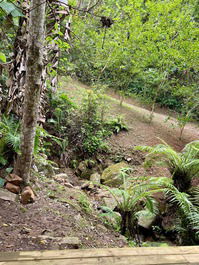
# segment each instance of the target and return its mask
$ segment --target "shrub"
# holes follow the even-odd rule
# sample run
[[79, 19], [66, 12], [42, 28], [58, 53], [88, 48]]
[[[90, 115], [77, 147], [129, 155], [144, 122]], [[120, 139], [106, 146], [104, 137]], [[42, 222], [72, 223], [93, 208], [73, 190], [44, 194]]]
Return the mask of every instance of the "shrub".
[[[110, 120], [105, 120], [104, 115], [106, 110], [104, 94], [99, 91], [95, 90], [86, 90], [82, 102], [78, 107], [72, 102], [68, 99], [67, 95], [60, 93], [56, 95], [51, 95], [50, 104], [50, 110], [47, 115], [48, 117], [46, 129], [54, 135], [63, 139], [66, 144], [65, 151], [63, 147], [62, 152], [65, 153], [67, 147], [74, 153], [84, 157], [86, 156], [90, 156], [97, 152], [103, 151], [107, 151], [108, 146], [104, 140], [113, 133], [118, 133], [122, 130], [128, 130], [121, 116], [117, 118]], [[54, 148], [55, 152], [57, 153], [57, 148]]]
[[144, 151], [150, 153], [146, 156], [145, 165], [150, 166], [154, 163], [160, 162], [168, 167], [172, 176], [174, 182], [174, 186], [181, 192], [187, 192], [191, 187], [191, 181], [193, 177], [198, 177], [199, 171], [199, 141], [195, 141], [190, 143], [185, 146], [181, 153], [176, 152], [171, 146], [164, 142], [153, 147], [147, 146], [139, 146], [135, 147], [135, 150], [139, 150]]
[[121, 131], [127, 131], [128, 129], [128, 128], [124, 121], [122, 116], [119, 116], [113, 119], [111, 119], [105, 122], [105, 125], [108, 131], [112, 132], [116, 134], [117, 134]]

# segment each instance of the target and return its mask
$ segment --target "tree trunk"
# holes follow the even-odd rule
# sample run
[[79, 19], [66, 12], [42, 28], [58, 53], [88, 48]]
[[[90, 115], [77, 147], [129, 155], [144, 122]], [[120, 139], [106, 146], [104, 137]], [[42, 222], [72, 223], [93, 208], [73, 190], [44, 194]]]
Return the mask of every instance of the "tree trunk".
[[27, 60], [26, 71], [25, 90], [24, 103], [22, 125], [21, 138], [21, 142], [20, 155], [18, 156], [17, 163], [15, 169], [16, 173], [23, 178], [25, 185], [28, 184], [34, 147], [34, 143], [35, 133], [37, 123], [40, 100], [42, 81], [43, 59], [43, 51], [44, 33], [45, 11], [46, 3], [42, 0], [32, 0], [31, 2], [29, 23], [28, 40]]

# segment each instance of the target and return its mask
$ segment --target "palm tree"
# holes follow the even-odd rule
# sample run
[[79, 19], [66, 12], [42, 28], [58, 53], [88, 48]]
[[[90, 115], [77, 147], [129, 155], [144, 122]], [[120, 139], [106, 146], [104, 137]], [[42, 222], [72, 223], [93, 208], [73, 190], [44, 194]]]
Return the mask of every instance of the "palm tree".
[[185, 146], [181, 153], [175, 151], [174, 149], [165, 142], [152, 147], [148, 146], [139, 146], [135, 147], [135, 150], [139, 150], [143, 151], [148, 152], [148, 155], [146, 156], [145, 165], [151, 166], [154, 163], [160, 163], [167, 166], [172, 176], [174, 182], [174, 186], [181, 192], [187, 192], [191, 187], [191, 183], [192, 179], [199, 176], [199, 141], [193, 141]]

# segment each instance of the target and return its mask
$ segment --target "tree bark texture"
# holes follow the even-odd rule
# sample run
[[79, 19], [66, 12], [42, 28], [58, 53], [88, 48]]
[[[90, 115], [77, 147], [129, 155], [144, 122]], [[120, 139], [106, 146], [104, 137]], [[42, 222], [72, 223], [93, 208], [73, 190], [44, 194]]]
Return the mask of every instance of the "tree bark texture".
[[28, 32], [28, 42], [27, 59], [26, 70], [25, 91], [23, 113], [22, 125], [21, 138], [21, 143], [20, 154], [18, 157], [16, 166], [15, 170], [17, 174], [23, 178], [25, 184], [28, 184], [29, 180], [31, 166], [34, 147], [34, 141], [36, 128], [38, 117], [38, 113], [40, 102], [41, 91], [42, 83], [43, 59], [44, 33], [45, 11], [46, 5], [45, 1], [41, 0], [31, 0], [30, 13]]

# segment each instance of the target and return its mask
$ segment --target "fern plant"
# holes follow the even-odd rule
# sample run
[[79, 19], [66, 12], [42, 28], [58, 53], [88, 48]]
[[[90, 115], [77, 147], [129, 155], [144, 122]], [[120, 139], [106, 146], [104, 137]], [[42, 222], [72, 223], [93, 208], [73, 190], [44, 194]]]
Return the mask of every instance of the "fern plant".
[[170, 203], [177, 206], [178, 216], [179, 216], [176, 223], [176, 228], [178, 235], [180, 238], [180, 243], [183, 244], [194, 244], [199, 242], [199, 205], [198, 203], [199, 191], [197, 188], [191, 195], [183, 192], [180, 192], [176, 187], [172, 185], [168, 185], [164, 190], [165, 194], [169, 200]]
[[13, 153], [15, 153], [19, 152], [20, 140], [20, 135], [19, 131], [20, 129], [20, 125], [18, 121], [16, 121], [11, 115], [10, 117], [2, 116], [2, 118], [0, 122], [0, 164], [2, 165], [6, 165], [8, 161], [7, 159], [9, 158], [9, 154], [13, 155]]
[[165, 142], [152, 147], [148, 146], [139, 146], [135, 147], [135, 150], [140, 150], [148, 153], [147, 157], [146, 155], [145, 165], [150, 166], [157, 162], [167, 166], [172, 176], [174, 182], [174, 186], [181, 192], [187, 192], [191, 187], [191, 180], [194, 178], [199, 176], [199, 141], [195, 141], [190, 143], [185, 146], [181, 153], [176, 152], [174, 149]]
[[[115, 200], [117, 204], [115, 211], [119, 212], [121, 216], [121, 233], [130, 237], [133, 237], [138, 245], [141, 244], [139, 236], [138, 227], [138, 222], [139, 218], [143, 215], [151, 215], [155, 217], [158, 212], [157, 204], [152, 195], [157, 192], [162, 191], [162, 187], [157, 184], [148, 182], [148, 180], [141, 185], [141, 184], [127, 186], [124, 181], [123, 189], [110, 189], [109, 187], [105, 187], [111, 194]], [[143, 181], [146, 179], [143, 177]]]
[[[20, 149], [20, 125], [19, 121], [18, 121], [11, 116], [7, 117], [6, 116], [2, 116], [2, 118], [0, 122], [0, 164], [4, 166], [8, 163], [8, 159], [18, 153], [19, 153]], [[47, 131], [42, 128], [43, 127], [38, 126], [36, 129], [35, 139], [34, 146], [34, 153], [35, 159], [43, 163], [44, 163], [44, 159], [41, 153], [47, 153], [48, 151], [48, 147], [51, 143], [44, 140], [46, 139], [51, 140], [55, 142], [59, 145], [61, 146], [63, 141], [59, 138], [49, 134]]]
[[102, 211], [99, 216], [101, 217], [103, 222], [107, 225], [111, 226], [114, 230], [118, 232], [120, 231], [121, 223], [121, 216], [116, 212], [110, 208], [106, 206], [102, 206], [100, 207]]
[[[166, 197], [168, 203], [176, 208], [178, 218], [177, 218], [176, 222], [175, 229], [180, 239], [180, 244], [191, 244], [198, 243], [199, 241], [199, 188], [194, 188], [190, 194], [184, 193], [186, 192], [181, 192], [173, 185], [173, 181], [169, 178], [165, 177], [152, 177], [148, 179], [148, 183], [150, 183], [150, 187], [155, 191], [156, 189], [164, 193]], [[138, 185], [141, 187], [147, 185], [148, 185], [146, 181]]]

